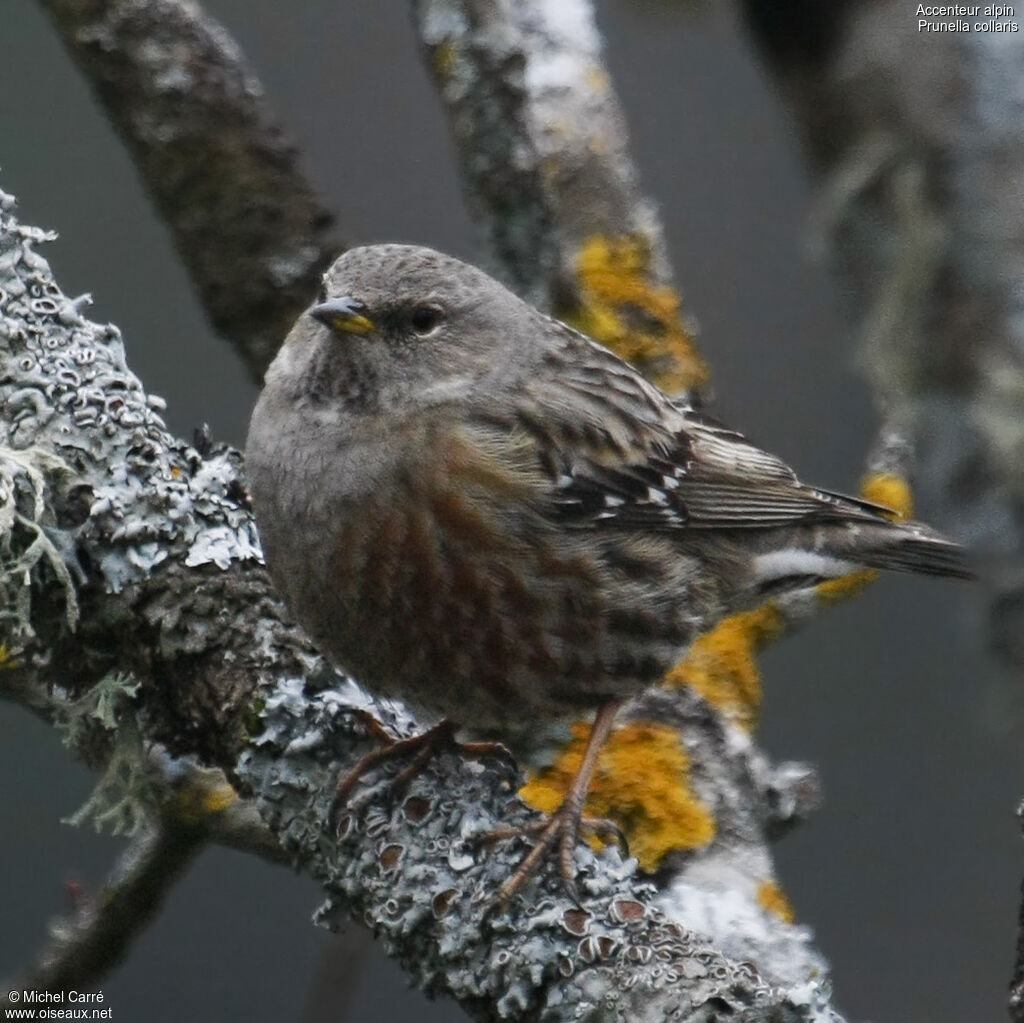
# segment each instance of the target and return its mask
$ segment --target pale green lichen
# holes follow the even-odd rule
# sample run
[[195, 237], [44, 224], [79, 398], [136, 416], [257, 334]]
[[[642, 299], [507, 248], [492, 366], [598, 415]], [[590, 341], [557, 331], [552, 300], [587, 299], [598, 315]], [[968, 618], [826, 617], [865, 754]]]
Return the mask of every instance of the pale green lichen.
[[135, 697], [140, 684], [129, 674], [113, 671], [104, 676], [81, 695], [73, 699], [67, 698], [54, 701], [53, 710], [54, 725], [62, 735], [64, 744], [74, 749], [81, 743], [88, 729], [98, 727], [110, 733], [117, 730], [124, 714], [125, 707]]
[[99, 780], [86, 802], [63, 822], [77, 827], [90, 822], [96, 831], [108, 830], [114, 835], [134, 835], [151, 821], [161, 792], [161, 786], [150, 768], [141, 734], [132, 717], [120, 723], [110, 756]]
[[[38, 447], [18, 450], [3, 446], [0, 450], [0, 629], [7, 634], [4, 641], [9, 656], [13, 656], [24, 642], [32, 637], [31, 614], [32, 581], [40, 571], [48, 570], [62, 593], [67, 627], [72, 630], [76, 627], [79, 615], [75, 584], [65, 555], [58, 545], [60, 532], [46, 517], [49, 489], [71, 475], [71, 469], [62, 459]], [[10, 400], [4, 412], [11, 414]]]
[[111, 671], [77, 698], [55, 697], [52, 706], [53, 720], [66, 745], [76, 750], [90, 743], [90, 732], [108, 733], [111, 738], [110, 751], [100, 778], [86, 802], [63, 822], [76, 826], [90, 821], [97, 831], [108, 829], [114, 834], [135, 834], [152, 816], [161, 789], [149, 765], [144, 744], [131, 705], [140, 685], [131, 675]]

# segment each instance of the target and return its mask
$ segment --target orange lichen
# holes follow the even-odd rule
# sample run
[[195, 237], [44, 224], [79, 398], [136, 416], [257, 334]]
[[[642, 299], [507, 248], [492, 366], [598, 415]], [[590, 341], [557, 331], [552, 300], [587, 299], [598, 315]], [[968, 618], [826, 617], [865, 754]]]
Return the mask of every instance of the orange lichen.
[[685, 659], [670, 672], [666, 679], [668, 686], [691, 686], [732, 720], [750, 731], [756, 724], [762, 693], [761, 680], [755, 657], [756, 652], [769, 641], [781, 635], [785, 622], [774, 604], [767, 604], [757, 609], [725, 619], [713, 630], [696, 641]]
[[441, 81], [445, 82], [450, 79], [455, 69], [456, 59], [455, 43], [449, 37], [434, 48], [432, 58], [435, 72]]
[[[587, 815], [613, 818], [625, 832], [632, 851], [643, 870], [654, 870], [668, 852], [704, 847], [715, 835], [715, 823], [710, 813], [691, 791], [688, 782], [689, 759], [676, 732], [669, 727], [648, 722], [631, 722], [616, 730], [601, 753], [586, 805]], [[573, 730], [573, 740], [552, 766], [539, 772], [519, 791], [523, 799], [536, 809], [551, 813], [560, 805], [582, 760], [590, 724], [578, 723]]]
[[892, 473], [879, 472], [866, 475], [861, 484], [861, 492], [865, 499], [876, 503], [892, 510], [896, 517], [903, 519], [910, 518], [913, 513], [913, 499], [909, 483], [905, 478]]
[[879, 572], [874, 569], [867, 569], [834, 579], [828, 580], [817, 585], [815, 592], [822, 601], [829, 604], [848, 599], [857, 595], [877, 579]]
[[237, 800], [238, 794], [230, 784], [223, 782], [207, 790], [204, 794], [201, 804], [203, 811], [208, 814], [220, 813]]
[[594, 92], [603, 92], [607, 91], [610, 85], [610, 78], [606, 71], [601, 67], [594, 65], [589, 68], [584, 77], [586, 83]]
[[183, 823], [194, 825], [200, 824], [209, 817], [217, 815], [225, 810], [239, 798], [236, 790], [222, 778], [212, 781], [201, 781], [184, 787], [173, 794], [171, 808], [174, 816]]
[[701, 387], [708, 381], [709, 368], [696, 351], [692, 337], [683, 324], [680, 312], [681, 301], [677, 292], [654, 279], [650, 244], [640, 236], [609, 237], [593, 236], [585, 241], [579, 251], [575, 267], [578, 292], [578, 307], [561, 311], [562, 315], [580, 329], [608, 346], [642, 370], [651, 380], [670, 393], [678, 393]]
[[758, 901], [762, 908], [776, 916], [788, 924], [792, 924], [795, 920], [795, 915], [791, 905], [779, 886], [774, 880], [768, 879], [761, 882], [759, 886], [757, 895]]
[[0, 670], [14, 669], [20, 667], [21, 663], [14, 652], [6, 642], [0, 642]]

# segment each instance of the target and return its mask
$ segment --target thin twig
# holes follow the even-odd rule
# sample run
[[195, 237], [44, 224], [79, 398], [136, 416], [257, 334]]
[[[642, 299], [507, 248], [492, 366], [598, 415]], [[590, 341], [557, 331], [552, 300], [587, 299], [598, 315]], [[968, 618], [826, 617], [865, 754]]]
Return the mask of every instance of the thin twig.
[[[162, 819], [131, 842], [103, 887], [93, 898], [85, 898], [70, 918], [59, 920], [51, 925], [52, 942], [34, 965], [9, 985], [8, 990], [57, 992], [92, 987], [124, 957], [133, 941], [150, 923], [161, 910], [165, 898], [205, 845], [204, 831]], [[0, 1000], [8, 1002], [5, 993]]]

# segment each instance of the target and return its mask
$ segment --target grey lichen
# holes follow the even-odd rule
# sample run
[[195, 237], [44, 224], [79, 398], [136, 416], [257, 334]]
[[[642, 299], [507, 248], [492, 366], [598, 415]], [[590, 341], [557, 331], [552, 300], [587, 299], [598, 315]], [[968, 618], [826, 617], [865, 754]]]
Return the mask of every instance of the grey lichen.
[[87, 730], [92, 726], [108, 731], [115, 731], [122, 720], [125, 707], [137, 695], [139, 684], [131, 675], [114, 670], [108, 673], [78, 697], [69, 697], [62, 695], [54, 700], [53, 723], [62, 734], [65, 744], [74, 749], [82, 745]]
[[240, 769], [267, 807], [265, 817], [300, 862], [324, 883], [329, 896], [317, 917], [333, 928], [352, 918], [369, 926], [426, 991], [453, 996], [479, 1019], [608, 1020], [631, 1021], [716, 1018], [838, 1019], [798, 1007], [751, 964], [729, 961], [704, 937], [675, 923], [653, 903], [654, 887], [636, 881], [634, 861], [623, 861], [612, 848], [598, 854], [578, 848], [579, 900], [568, 899], [554, 872], [545, 875], [507, 910], [495, 904], [496, 892], [524, 852], [515, 842], [483, 850], [473, 839], [494, 827], [526, 823], [530, 816], [497, 769], [445, 755], [397, 798], [390, 798], [384, 784], [368, 790], [341, 816], [337, 837], [325, 825], [336, 781], [336, 757], [331, 737], [350, 710], [341, 694], [329, 689], [310, 697], [297, 678], [283, 682], [264, 710], [266, 731], [243, 757]]
[[[127, 368], [119, 331], [114, 326], [95, 327], [55, 287], [46, 264], [31, 248], [43, 235], [8, 222], [4, 235], [14, 242], [4, 254], [4, 264], [14, 272], [4, 276], [0, 294], [4, 348], [0, 393], [4, 414], [0, 470], [19, 469], [31, 491], [33, 510], [41, 505], [44, 472], [56, 471], [91, 487], [92, 499], [85, 529], [93, 540], [100, 540], [98, 565], [106, 591], [118, 593], [131, 583], [144, 582], [175, 546], [182, 549], [189, 567], [212, 563], [222, 568], [233, 562], [261, 559], [252, 518], [238, 498], [238, 455], [225, 450], [206, 461], [170, 436], [156, 410], [163, 403], [147, 395], [137, 377]], [[35, 560], [45, 555], [74, 601], [74, 587], [68, 584], [67, 568], [37, 528]], [[13, 508], [14, 486], [0, 477], [9, 515], [0, 514], [0, 533], [7, 517], [19, 515]], [[10, 216], [11, 198], [0, 196], [0, 215]], [[35, 521], [22, 513], [17, 521], [30, 527]]]
[[[0, 628], [7, 656], [13, 656], [22, 642], [33, 636], [31, 606], [33, 578], [37, 580], [48, 571], [63, 596], [65, 623], [70, 630], [75, 629], [79, 614], [75, 583], [72, 576], [73, 561], [69, 564], [62, 549], [62, 536], [48, 512], [47, 491], [58, 486], [70, 474], [67, 464], [53, 454], [33, 447], [23, 451], [0, 447]], [[12, 405], [16, 410], [29, 389], [25, 388], [17, 394]], [[30, 401], [29, 406], [35, 410], [42, 407]]]
[[112, 834], [134, 836], [150, 825], [155, 815], [162, 788], [150, 769], [142, 737], [133, 718], [128, 718], [120, 723], [108, 757], [96, 786], [84, 804], [63, 822], [76, 826], [91, 823], [96, 831], [108, 831]]

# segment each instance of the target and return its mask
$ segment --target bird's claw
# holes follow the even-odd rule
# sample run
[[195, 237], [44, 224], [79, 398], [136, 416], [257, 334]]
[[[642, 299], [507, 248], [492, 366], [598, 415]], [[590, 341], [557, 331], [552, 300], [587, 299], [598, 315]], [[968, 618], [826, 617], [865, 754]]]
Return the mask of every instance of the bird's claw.
[[358, 811], [351, 798], [356, 787], [366, 774], [392, 760], [410, 756], [410, 762], [385, 782], [388, 797], [393, 799], [401, 795], [432, 759], [447, 749], [469, 759], [496, 758], [506, 778], [513, 783], [518, 776], [519, 770], [510, 751], [502, 743], [485, 741], [460, 743], [455, 740], [455, 726], [446, 719], [418, 735], [402, 739], [394, 739], [370, 713], [360, 712], [369, 732], [382, 740], [383, 747], [372, 751], [357, 762], [354, 766], [340, 781], [332, 801], [328, 817], [329, 825], [336, 827], [340, 821], [342, 808], [347, 806]]
[[588, 832], [605, 841], [615, 841], [624, 855], [628, 857], [628, 843], [625, 835], [617, 824], [609, 819], [583, 817], [579, 809], [567, 801], [547, 819], [519, 827], [494, 829], [476, 836], [469, 841], [476, 845], [488, 845], [515, 838], [533, 839], [535, 843], [514, 872], [499, 890], [497, 904], [504, 907], [539, 868], [546, 853], [557, 850], [562, 883], [568, 897], [578, 903], [574, 852], [581, 832]]

